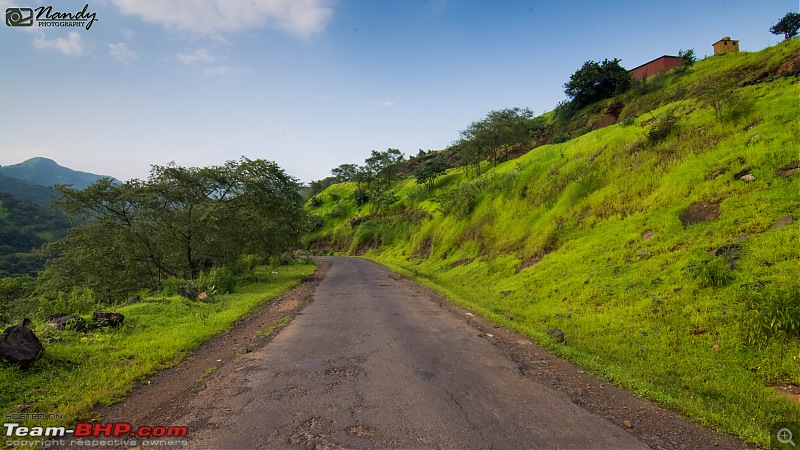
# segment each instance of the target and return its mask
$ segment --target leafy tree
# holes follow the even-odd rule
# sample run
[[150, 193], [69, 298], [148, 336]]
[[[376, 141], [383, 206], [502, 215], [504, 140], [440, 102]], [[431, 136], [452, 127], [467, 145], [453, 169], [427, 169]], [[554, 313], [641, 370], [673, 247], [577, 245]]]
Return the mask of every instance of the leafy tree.
[[148, 181], [133, 180], [119, 185], [103, 179], [82, 190], [59, 187], [61, 195], [57, 202], [69, 214], [90, 219], [87, 224], [73, 228], [64, 239], [49, 248], [57, 257], [49, 262], [43, 278], [51, 290], [77, 284], [91, 288], [102, 298], [110, 300], [143, 287], [158, 287], [163, 277], [197, 278], [202, 270], [234, 262], [241, 254], [254, 254], [266, 258], [279, 254], [297, 243], [306, 225], [298, 183], [272, 161], [241, 159], [218, 167], [186, 168], [174, 165], [152, 167]]
[[416, 179], [417, 184], [425, 184], [428, 190], [433, 190], [435, 179], [440, 175], [446, 172], [447, 168], [447, 160], [443, 157], [440, 156], [436, 158], [429, 160], [418, 166], [413, 173]]
[[468, 173], [472, 168], [479, 176], [481, 162], [489, 157], [496, 166], [499, 159], [505, 156], [512, 145], [529, 142], [533, 129], [537, 127], [536, 121], [533, 117], [533, 112], [527, 108], [522, 109], [517, 107], [489, 112], [485, 118], [470, 125], [467, 129], [460, 132], [461, 138], [457, 144], [459, 161], [465, 167]]
[[331, 170], [331, 174], [340, 182], [354, 181], [356, 179], [358, 172], [358, 166], [355, 164], [341, 164], [341, 165]]
[[605, 59], [601, 62], [588, 61], [570, 77], [570, 81], [564, 85], [566, 95], [571, 98], [574, 107], [578, 109], [603, 99], [612, 97], [628, 90], [631, 85], [631, 76], [628, 71], [619, 64], [620, 60], [616, 58], [612, 60]]
[[676, 70], [677, 72], [682, 73], [692, 67], [697, 60], [697, 58], [693, 49], [684, 50], [680, 49], [678, 53], [679, 58], [682, 60], [681, 64]]
[[318, 194], [323, 191], [328, 187], [341, 181], [337, 177], [333, 176], [329, 176], [320, 180], [314, 180], [309, 183], [306, 190], [306, 197], [310, 198]]
[[789, 12], [768, 30], [775, 35], [783, 34], [786, 40], [796, 37], [800, 28], [800, 13]]
[[377, 190], [380, 191], [390, 186], [392, 182], [396, 180], [401, 167], [404, 157], [401, 151], [390, 147], [386, 152], [379, 152], [372, 150], [370, 157], [365, 160], [364, 172], [367, 177], [372, 177], [371, 181], [378, 181]]

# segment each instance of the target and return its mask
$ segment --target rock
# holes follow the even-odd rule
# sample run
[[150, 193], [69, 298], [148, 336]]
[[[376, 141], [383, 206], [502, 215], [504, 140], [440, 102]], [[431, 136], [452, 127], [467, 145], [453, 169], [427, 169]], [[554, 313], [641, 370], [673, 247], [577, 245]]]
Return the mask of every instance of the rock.
[[28, 327], [30, 320], [26, 318], [21, 325], [13, 326], [6, 329], [0, 336], [0, 359], [4, 360], [10, 363], [17, 364], [26, 369], [32, 364], [41, 352], [43, 347], [41, 343], [34, 333]]
[[776, 76], [790, 76], [797, 75], [800, 71], [800, 57], [794, 57], [781, 65], [776, 72]]
[[751, 174], [752, 169], [749, 167], [745, 167], [740, 171], [734, 174], [733, 177], [736, 180], [742, 179], [745, 175]]
[[556, 343], [564, 343], [565, 341], [565, 335], [563, 331], [561, 329], [557, 328], [553, 328], [547, 332], [547, 335], [551, 337], [555, 340]]
[[73, 314], [60, 313], [58, 314], [54, 314], [46, 317], [52, 328], [63, 330], [68, 328], [75, 331], [82, 332], [87, 332], [87, 325], [85, 320], [80, 316]]
[[92, 323], [92, 327], [96, 328], [107, 327], [118, 327], [123, 323], [124, 319], [124, 315], [116, 312], [97, 311], [93, 313]]
[[652, 239], [655, 235], [655, 232], [651, 230], [646, 230], [642, 235], [642, 240], [646, 240], [645, 241]]
[[623, 426], [627, 427], [625, 428], [630, 428], [632, 427], [632, 423], [628, 420], [624, 420], [623, 422]]
[[800, 162], [796, 162], [783, 167], [776, 172], [778, 176], [786, 177], [790, 176], [800, 171]]
[[195, 300], [199, 293], [196, 287], [189, 285], [179, 287], [177, 291], [179, 295], [183, 297], [191, 300]]
[[755, 178], [753, 174], [747, 174], [741, 177], [742, 182], [743, 181], [750, 182], [755, 180]]
[[727, 172], [728, 168], [724, 168], [717, 170], [707, 175], [706, 174], [705, 180], [708, 181], [712, 180], [723, 174]]
[[694, 203], [681, 213], [679, 217], [684, 226], [710, 221], [718, 218], [720, 214], [719, 209], [719, 203], [702, 201]]
[[141, 297], [139, 295], [135, 295], [131, 297], [130, 297], [126, 304], [129, 305], [131, 305], [137, 303], [141, 300]]
[[773, 230], [781, 228], [792, 224], [794, 219], [792, 214], [788, 214], [788, 215], [782, 218], [772, 225], [769, 229], [769, 230]]
[[715, 251], [714, 255], [726, 258], [732, 258], [736, 257], [740, 252], [741, 254], [742, 249], [741, 245], [737, 244], [728, 244], [720, 247]]
[[506, 296], [510, 295], [513, 292], [509, 290], [504, 290], [499, 292], [501, 295]]

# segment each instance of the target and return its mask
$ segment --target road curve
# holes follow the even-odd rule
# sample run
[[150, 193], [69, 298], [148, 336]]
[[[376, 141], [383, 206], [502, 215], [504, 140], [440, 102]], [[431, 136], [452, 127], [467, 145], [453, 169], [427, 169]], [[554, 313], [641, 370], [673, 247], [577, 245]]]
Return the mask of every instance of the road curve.
[[631, 449], [648, 447], [620, 427], [574, 404], [566, 395], [521, 375], [518, 366], [469, 324], [439, 306], [437, 302], [400, 282], [384, 267], [366, 260], [347, 258], [325, 258], [333, 264], [315, 292], [314, 301], [264, 348], [239, 357], [232, 372], [209, 381], [208, 387], [187, 401], [184, 417], [172, 417], [173, 422], [191, 425], [191, 448], [421, 448], [494, 448]]

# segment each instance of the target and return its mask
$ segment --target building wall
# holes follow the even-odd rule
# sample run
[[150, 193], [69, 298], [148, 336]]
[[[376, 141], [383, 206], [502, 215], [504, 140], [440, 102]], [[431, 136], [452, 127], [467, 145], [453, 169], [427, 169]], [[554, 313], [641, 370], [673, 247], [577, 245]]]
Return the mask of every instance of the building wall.
[[727, 53], [735, 53], [739, 51], [739, 44], [738, 40], [733, 40], [732, 41], [730, 37], [726, 37], [712, 45], [714, 48], [714, 54], [719, 55]]
[[633, 79], [640, 80], [679, 66], [682, 64], [681, 58], [672, 56], [662, 56], [662, 57], [631, 70], [630, 73]]

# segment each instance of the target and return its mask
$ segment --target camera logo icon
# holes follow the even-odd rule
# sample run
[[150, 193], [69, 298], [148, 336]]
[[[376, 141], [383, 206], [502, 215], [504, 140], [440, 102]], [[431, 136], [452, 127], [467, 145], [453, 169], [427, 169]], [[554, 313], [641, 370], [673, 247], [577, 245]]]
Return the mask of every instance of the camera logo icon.
[[22, 8], [14, 7], [6, 9], [6, 25], [12, 27], [28, 27], [33, 25], [33, 8]]

